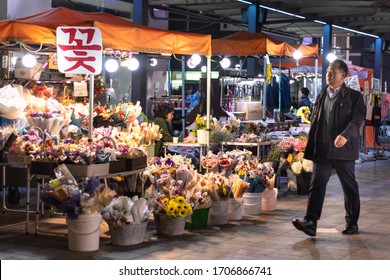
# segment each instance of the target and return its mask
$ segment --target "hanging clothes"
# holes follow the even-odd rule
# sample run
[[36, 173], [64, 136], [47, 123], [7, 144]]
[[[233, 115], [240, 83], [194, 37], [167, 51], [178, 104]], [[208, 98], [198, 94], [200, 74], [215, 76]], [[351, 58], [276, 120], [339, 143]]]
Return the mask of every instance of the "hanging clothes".
[[[280, 81], [281, 91], [280, 97], [281, 101], [281, 110], [285, 112], [290, 110], [290, 108], [292, 104], [290, 88], [290, 83], [289, 79], [286, 75], [282, 73], [279, 77]], [[279, 108], [279, 84], [278, 80], [276, 76], [274, 76], [270, 85], [267, 86], [267, 107], [269, 107], [269, 110], [272, 111], [276, 108]]]

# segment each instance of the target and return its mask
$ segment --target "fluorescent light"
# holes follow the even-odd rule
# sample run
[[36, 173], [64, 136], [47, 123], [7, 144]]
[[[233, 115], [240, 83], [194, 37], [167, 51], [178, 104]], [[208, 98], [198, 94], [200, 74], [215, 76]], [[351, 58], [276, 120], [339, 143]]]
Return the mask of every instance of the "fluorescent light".
[[314, 22], [319, 23], [325, 25], [328, 23], [322, 21], [316, 20], [314, 20]]
[[363, 32], [348, 28], [336, 25], [333, 24], [332, 26], [337, 28], [352, 32], [368, 36], [376, 38], [379, 38], [379, 36]]
[[244, 4], [249, 4], [249, 5], [253, 3], [248, 1], [242, 0], [236, 0], [239, 2], [246, 3]]
[[276, 12], [298, 18], [305, 19], [305, 17], [303, 16], [298, 15], [287, 12], [280, 10], [270, 7], [262, 5], [258, 5], [262, 8], [263, 8]]

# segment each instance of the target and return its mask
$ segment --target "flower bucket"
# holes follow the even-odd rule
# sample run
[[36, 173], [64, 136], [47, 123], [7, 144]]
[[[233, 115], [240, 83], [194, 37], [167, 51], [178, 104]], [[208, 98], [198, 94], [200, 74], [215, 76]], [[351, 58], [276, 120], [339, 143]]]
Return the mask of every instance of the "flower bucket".
[[139, 224], [133, 224], [123, 225], [122, 227], [116, 228], [110, 225], [109, 227], [111, 238], [112, 244], [115, 245], [123, 246], [132, 245], [138, 244], [143, 242], [145, 237], [147, 225], [147, 221], [144, 222]]
[[100, 233], [100, 222], [102, 218], [100, 214], [80, 214], [76, 219], [68, 220], [68, 240], [69, 250], [76, 251], [95, 251], [99, 249]]
[[268, 189], [264, 190], [262, 197], [262, 209], [266, 211], [272, 211], [276, 210], [276, 205], [278, 190], [279, 189], [275, 188], [270, 190]]
[[242, 220], [244, 212], [244, 208], [243, 205], [244, 199], [242, 198], [230, 198], [228, 201], [228, 220]]
[[154, 157], [155, 155], [155, 144], [150, 144], [148, 145], [143, 145], [145, 151], [148, 157]]
[[302, 195], [308, 195], [310, 186], [311, 177], [312, 173], [306, 172], [301, 172], [301, 174], [296, 175], [297, 187], [297, 194]]
[[206, 227], [208, 223], [209, 213], [209, 209], [211, 208], [202, 208], [198, 209], [194, 209], [192, 214], [191, 217], [191, 222], [187, 222], [185, 225], [185, 229], [189, 229]]
[[156, 231], [158, 235], [174, 236], [178, 236], [183, 234], [185, 229], [185, 224], [186, 222], [184, 218], [180, 217], [176, 218], [164, 215], [160, 215], [156, 214], [158, 215], [154, 215], [154, 217], [156, 224]]
[[262, 201], [262, 193], [244, 193], [243, 198], [244, 201], [243, 202], [244, 214], [247, 215], [257, 215], [261, 213]]
[[197, 130], [197, 143], [202, 144], [208, 144], [208, 131], [206, 130]]
[[222, 200], [218, 201], [213, 201], [212, 205], [209, 212], [209, 224], [216, 225], [222, 225], [227, 223], [228, 219], [228, 200]]

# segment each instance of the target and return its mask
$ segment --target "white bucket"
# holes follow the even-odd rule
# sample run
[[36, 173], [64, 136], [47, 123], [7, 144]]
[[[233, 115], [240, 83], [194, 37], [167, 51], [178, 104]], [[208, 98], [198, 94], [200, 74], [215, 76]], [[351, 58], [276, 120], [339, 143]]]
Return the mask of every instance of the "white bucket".
[[262, 199], [262, 193], [244, 193], [243, 197], [244, 201], [243, 206], [245, 215], [257, 215], [261, 213]]
[[123, 225], [122, 227], [116, 228], [112, 226], [109, 227], [110, 231], [111, 239], [113, 245], [118, 245], [122, 246], [138, 244], [143, 242], [145, 237], [147, 225], [147, 221], [144, 222], [139, 224], [133, 224]]
[[76, 219], [68, 220], [68, 240], [69, 250], [78, 251], [95, 251], [99, 249], [100, 233], [100, 227], [101, 215], [93, 213], [94, 214], [80, 214]]
[[273, 211], [276, 209], [276, 205], [277, 199], [278, 189], [276, 188], [272, 188], [274, 189], [268, 190], [269, 189], [264, 190], [262, 200], [262, 209], [268, 211]]
[[209, 224], [214, 225], [222, 225], [227, 223], [228, 219], [228, 200], [223, 200], [219, 201], [213, 201], [211, 207], [209, 211]]
[[228, 220], [242, 220], [244, 212], [243, 202], [243, 198], [230, 198], [228, 202]]
[[209, 135], [207, 130], [197, 130], [197, 143], [200, 144], [208, 144], [208, 139]]

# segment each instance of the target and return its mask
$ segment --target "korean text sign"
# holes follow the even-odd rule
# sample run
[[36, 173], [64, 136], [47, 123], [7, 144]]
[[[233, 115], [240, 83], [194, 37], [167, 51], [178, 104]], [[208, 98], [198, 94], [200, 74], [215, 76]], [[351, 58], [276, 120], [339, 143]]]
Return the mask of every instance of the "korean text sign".
[[58, 27], [56, 31], [57, 46], [58, 68], [61, 73], [80, 74], [91, 74], [96, 75], [101, 73], [102, 69], [102, 38], [101, 31], [97, 28], [91, 27], [62, 26], [64, 27]]

